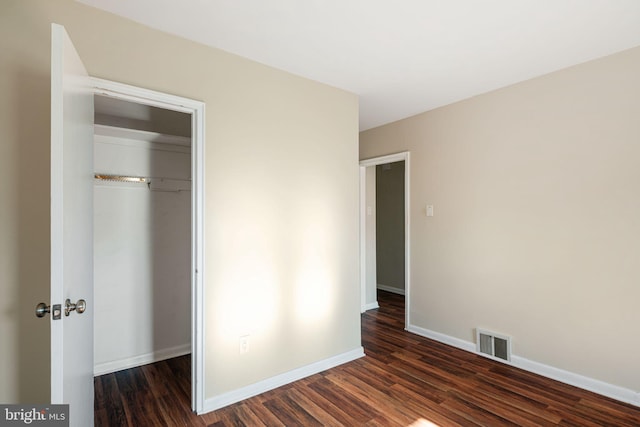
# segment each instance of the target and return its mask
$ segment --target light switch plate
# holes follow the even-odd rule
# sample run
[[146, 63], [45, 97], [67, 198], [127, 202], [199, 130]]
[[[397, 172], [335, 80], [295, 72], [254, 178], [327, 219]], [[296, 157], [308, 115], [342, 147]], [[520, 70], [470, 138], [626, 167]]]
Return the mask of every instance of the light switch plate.
[[434, 215], [434, 209], [433, 205], [427, 205], [426, 208], [426, 213], [428, 217], [433, 217]]

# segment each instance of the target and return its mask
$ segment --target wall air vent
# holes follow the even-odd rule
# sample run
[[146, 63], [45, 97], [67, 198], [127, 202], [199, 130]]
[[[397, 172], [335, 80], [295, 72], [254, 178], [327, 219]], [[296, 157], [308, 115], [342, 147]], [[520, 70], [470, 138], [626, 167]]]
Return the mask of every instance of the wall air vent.
[[503, 335], [477, 328], [476, 331], [476, 340], [477, 352], [483, 355], [489, 356], [489, 357], [506, 361], [511, 361], [511, 337]]

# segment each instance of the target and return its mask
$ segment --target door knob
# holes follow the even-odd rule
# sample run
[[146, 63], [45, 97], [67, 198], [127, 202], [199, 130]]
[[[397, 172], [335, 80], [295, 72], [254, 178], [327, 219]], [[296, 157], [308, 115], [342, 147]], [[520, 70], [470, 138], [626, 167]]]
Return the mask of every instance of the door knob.
[[44, 303], [39, 303], [36, 307], [36, 308], [35, 312], [37, 317], [40, 318], [44, 317], [46, 314], [50, 312], [50, 306], [49, 306]]
[[82, 299], [80, 299], [75, 303], [71, 303], [71, 299], [66, 299], [65, 304], [65, 316], [69, 316], [71, 311], [75, 310], [78, 314], [82, 314], [86, 309], [86, 301]]

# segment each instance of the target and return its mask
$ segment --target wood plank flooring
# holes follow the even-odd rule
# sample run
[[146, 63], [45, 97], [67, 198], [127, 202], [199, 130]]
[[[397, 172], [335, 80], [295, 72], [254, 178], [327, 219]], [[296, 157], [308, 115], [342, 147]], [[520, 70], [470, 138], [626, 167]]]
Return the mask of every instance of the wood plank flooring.
[[379, 291], [379, 309], [362, 314], [362, 339], [367, 357], [323, 372], [203, 416], [196, 416], [190, 410], [190, 357], [186, 356], [95, 378], [95, 426], [404, 426], [598, 426], [640, 426], [640, 408], [610, 399], [520, 370], [404, 331], [404, 297]]

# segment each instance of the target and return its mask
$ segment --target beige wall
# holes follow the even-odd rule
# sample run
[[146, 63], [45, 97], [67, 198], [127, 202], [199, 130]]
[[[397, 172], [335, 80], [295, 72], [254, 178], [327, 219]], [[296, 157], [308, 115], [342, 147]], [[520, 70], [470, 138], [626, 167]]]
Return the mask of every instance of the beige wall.
[[[5, 0], [0, 3], [0, 231], [1, 265], [0, 332], [0, 402], [48, 400], [48, 323], [32, 315], [36, 302], [49, 300], [49, 99], [50, 22], [65, 25], [91, 75], [199, 100], [206, 102], [206, 228], [206, 396], [210, 398], [316, 361], [359, 348], [358, 207], [357, 96], [281, 72], [238, 57], [153, 30], [68, 0]], [[238, 337], [251, 333], [250, 352], [239, 358]]]
[[[360, 158], [367, 158], [407, 150], [411, 151], [411, 318], [414, 325], [471, 342], [477, 326], [513, 336], [513, 350], [518, 356], [640, 392], [640, 372], [638, 368], [640, 311], [640, 83], [640, 47], [548, 75], [361, 133]], [[424, 205], [434, 204], [434, 217], [425, 217]]]
[[404, 293], [405, 285], [405, 202], [404, 178], [405, 172], [404, 161], [376, 166], [376, 207], [377, 218], [376, 222], [377, 274], [377, 284], [384, 289], [390, 288]]

